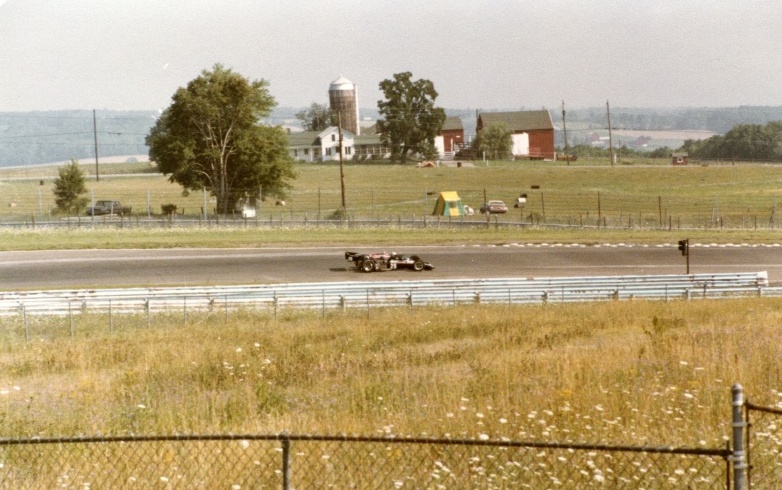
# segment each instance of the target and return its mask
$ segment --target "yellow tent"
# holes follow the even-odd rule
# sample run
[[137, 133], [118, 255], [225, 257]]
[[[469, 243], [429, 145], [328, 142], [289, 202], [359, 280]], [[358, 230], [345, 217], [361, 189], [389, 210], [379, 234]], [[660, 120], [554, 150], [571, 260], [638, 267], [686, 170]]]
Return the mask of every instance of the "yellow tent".
[[444, 191], [446, 192], [441, 192], [436, 202], [434, 210], [432, 214], [438, 216], [458, 217], [465, 214], [464, 206], [456, 191]]

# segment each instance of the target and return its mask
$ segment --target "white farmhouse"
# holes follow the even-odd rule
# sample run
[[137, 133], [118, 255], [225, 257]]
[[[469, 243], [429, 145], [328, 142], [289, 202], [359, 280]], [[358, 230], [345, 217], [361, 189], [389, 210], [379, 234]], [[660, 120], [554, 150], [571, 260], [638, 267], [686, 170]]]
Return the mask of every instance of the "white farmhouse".
[[[289, 148], [289, 153], [294, 160], [312, 162], [339, 160], [339, 129], [335, 126], [331, 126], [319, 132], [309, 131], [288, 134]], [[354, 142], [355, 136], [352, 132], [342, 129], [342, 138], [343, 160], [352, 160], [354, 153]]]

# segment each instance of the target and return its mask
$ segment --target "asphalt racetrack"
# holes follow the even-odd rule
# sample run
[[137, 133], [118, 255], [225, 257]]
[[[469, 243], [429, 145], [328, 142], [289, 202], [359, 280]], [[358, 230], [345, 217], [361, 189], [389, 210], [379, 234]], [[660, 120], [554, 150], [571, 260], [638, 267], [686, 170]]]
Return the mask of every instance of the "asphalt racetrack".
[[[404, 254], [416, 254], [435, 265], [435, 271], [416, 272], [405, 270], [366, 273], [358, 272], [344, 258], [345, 248], [182, 249], [22, 251], [0, 252], [0, 291], [89, 288], [221, 285], [317, 282], [519, 277], [546, 277], [685, 274], [686, 260], [674, 245], [611, 245], [589, 246], [566, 245], [454, 246], [400, 247], [392, 251]], [[754, 245], [707, 245], [691, 244], [690, 273], [768, 272], [770, 283], [782, 283], [782, 246]], [[383, 251], [375, 248], [350, 248], [358, 252]]]

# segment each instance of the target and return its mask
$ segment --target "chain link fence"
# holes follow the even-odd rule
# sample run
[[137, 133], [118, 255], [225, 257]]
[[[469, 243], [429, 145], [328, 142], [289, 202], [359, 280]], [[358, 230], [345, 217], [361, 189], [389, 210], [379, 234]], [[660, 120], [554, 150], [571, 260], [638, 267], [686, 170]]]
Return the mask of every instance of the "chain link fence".
[[745, 411], [747, 474], [747, 488], [782, 488], [782, 410], [778, 407], [764, 407], [746, 401], [744, 405]]
[[476, 439], [302, 435], [281, 434], [137, 436], [55, 438], [0, 438], [0, 488], [9, 488], [247, 488], [485, 488], [489, 489], [544, 488], [617, 488], [626, 489], [683, 488], [769, 489], [782, 487], [782, 408], [758, 406], [744, 399], [743, 387], [737, 384], [732, 387], [732, 440], [723, 448], [697, 448], [662, 446], [635, 446], [523, 441], [483, 436]]
[[0, 439], [0, 485], [4, 488], [224, 488], [233, 489], [256, 488], [484, 488], [488, 489], [547, 488], [730, 488], [729, 449], [702, 449], [533, 443], [518, 441], [466, 440], [344, 436], [248, 435], [31, 439]]

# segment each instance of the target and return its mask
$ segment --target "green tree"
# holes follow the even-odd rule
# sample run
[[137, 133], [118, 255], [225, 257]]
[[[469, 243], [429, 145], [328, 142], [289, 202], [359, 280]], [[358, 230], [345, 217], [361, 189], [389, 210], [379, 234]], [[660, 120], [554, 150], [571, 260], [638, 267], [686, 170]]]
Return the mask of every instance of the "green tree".
[[294, 116], [300, 120], [305, 131], [321, 131], [325, 129], [329, 126], [334, 125], [332, 119], [332, 111], [328, 106], [321, 104], [313, 103], [310, 107], [299, 112]]
[[84, 175], [76, 160], [72, 159], [68, 164], [58, 168], [59, 177], [54, 181], [54, 187], [55, 203], [59, 212], [68, 215], [80, 214], [86, 207], [89, 201], [88, 197], [82, 197], [87, 191]]
[[763, 126], [756, 124], [740, 124], [735, 126], [722, 136], [713, 136], [705, 140], [686, 140], [680, 150], [688, 152], [691, 157], [705, 159], [749, 160], [776, 161], [782, 160], [782, 121], [770, 122]]
[[262, 125], [259, 119], [269, 116], [276, 102], [267, 89], [268, 83], [264, 80], [251, 81], [217, 63], [211, 71], [206, 71], [173, 94], [171, 105], [162, 113], [146, 138], [152, 160], [156, 162], [161, 172], [170, 176], [169, 181], [178, 183], [187, 191], [206, 189], [216, 197], [218, 213], [230, 213], [241, 197], [256, 195], [261, 187], [264, 195], [284, 197], [295, 174], [288, 151], [287, 136], [281, 127]]
[[385, 96], [385, 100], [378, 101], [378, 108], [382, 119], [377, 124], [383, 143], [391, 147], [393, 157], [405, 161], [409, 154], [423, 153], [434, 144], [434, 140], [441, 129], [446, 117], [444, 109], [435, 107], [434, 102], [438, 95], [431, 81], [424, 79], [413, 81], [411, 72], [395, 73], [392, 79], [383, 80], [379, 85]]
[[513, 143], [512, 140], [512, 134], [503, 123], [495, 123], [489, 125], [477, 134], [476, 138], [473, 144], [474, 148], [480, 153], [484, 153], [487, 159], [494, 160], [506, 159], [510, 158]]

